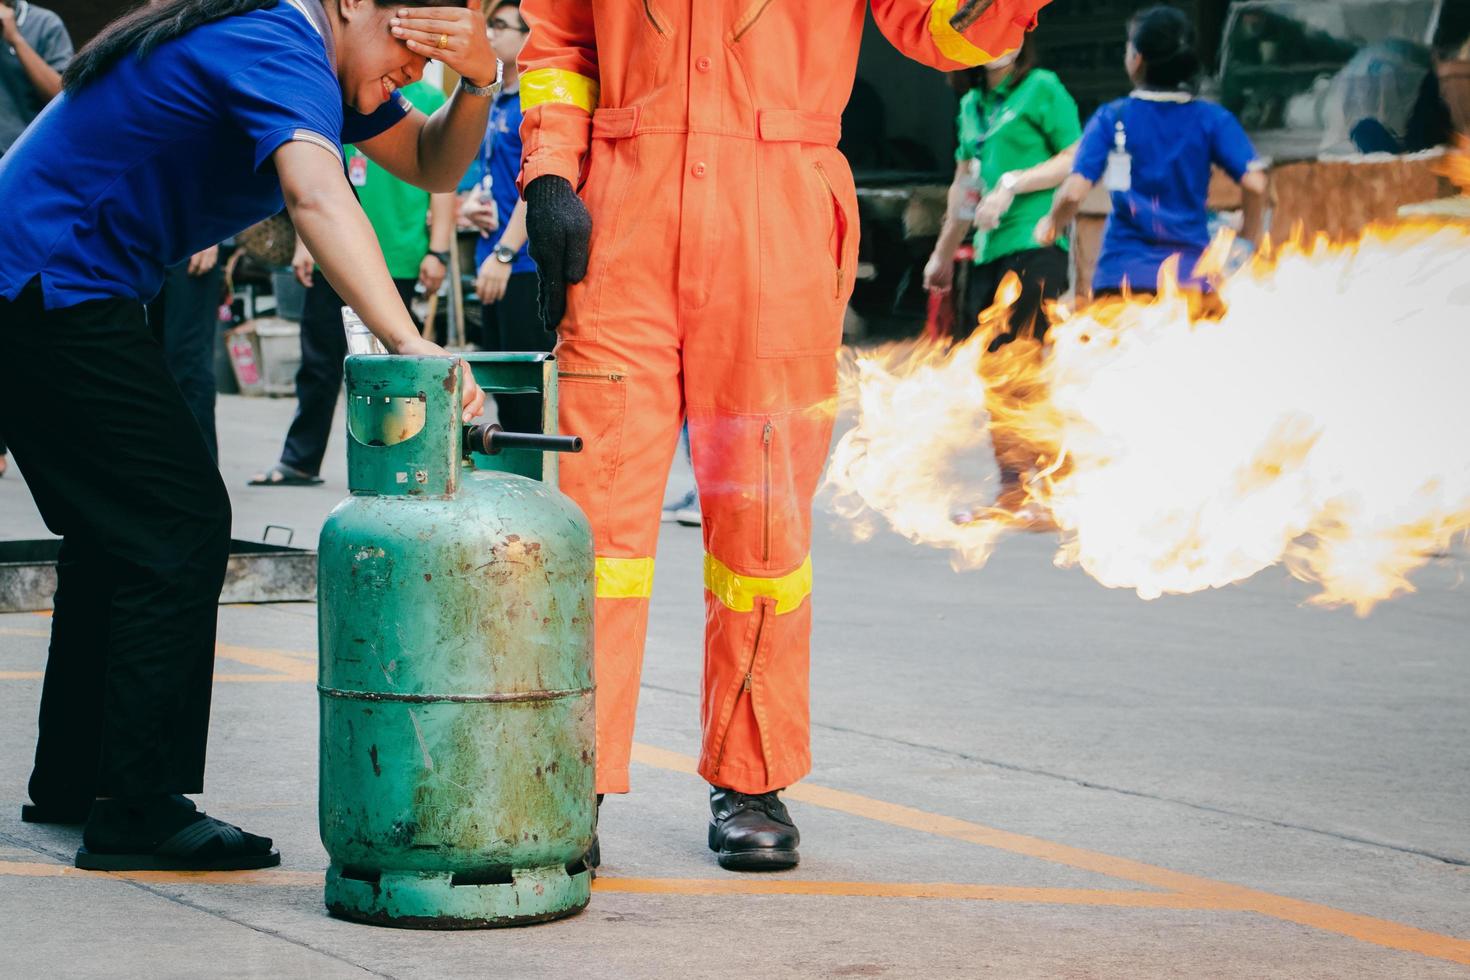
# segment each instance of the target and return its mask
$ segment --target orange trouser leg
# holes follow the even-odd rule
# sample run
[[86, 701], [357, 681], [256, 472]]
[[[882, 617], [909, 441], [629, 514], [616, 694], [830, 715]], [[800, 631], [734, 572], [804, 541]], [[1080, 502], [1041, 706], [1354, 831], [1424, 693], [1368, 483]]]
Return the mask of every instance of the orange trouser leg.
[[628, 772], [663, 491], [678, 436], [682, 407], [677, 372], [677, 351], [672, 345], [658, 348], [645, 345], [635, 357], [624, 340], [585, 341], [573, 335], [563, 339], [557, 348], [561, 431], [585, 437], [584, 452], [562, 459], [561, 488], [582, 508], [592, 522], [597, 571], [595, 672], [597, 731], [596, 785], [599, 793], [628, 792]]
[[683, 413], [677, 323], [674, 298], [674, 258], [668, 225], [678, 200], [658, 191], [657, 172], [647, 192], [629, 184], [635, 146], [598, 141], [593, 148], [591, 175], [583, 192], [593, 216], [592, 264], [587, 279], [568, 293], [568, 314], [558, 331], [559, 423], [562, 432], [584, 436], [584, 452], [562, 457], [560, 487], [583, 509], [592, 524], [597, 571], [595, 678], [597, 729], [596, 789], [603, 794], [629, 791], [629, 764], [662, 499]]
[[853, 192], [845, 161], [834, 149], [803, 144], [730, 140], [702, 154], [726, 183], [706, 201], [685, 195], [685, 209], [702, 204], [707, 208], [690, 228], [726, 231], [717, 248], [692, 255], [686, 238], [681, 289], [686, 401], [694, 466], [704, 519], [706, 623], [700, 774], [711, 783], [754, 794], [787, 786], [810, 771], [809, 655], [812, 618], [811, 507], [828, 451], [835, 407], [836, 358], [856, 247]]
[[823, 465], [832, 425], [829, 402], [753, 415], [690, 410], [690, 435], [705, 527], [706, 640], [701, 718], [704, 732], [699, 771], [710, 783], [752, 793], [785, 787], [810, 771], [809, 689], [812, 565], [809, 557], [812, 496]]

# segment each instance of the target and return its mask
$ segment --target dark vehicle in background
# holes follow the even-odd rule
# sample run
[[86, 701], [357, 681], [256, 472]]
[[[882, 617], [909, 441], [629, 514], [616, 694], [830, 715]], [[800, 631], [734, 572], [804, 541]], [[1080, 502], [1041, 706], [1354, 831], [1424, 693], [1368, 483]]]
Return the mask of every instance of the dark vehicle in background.
[[1441, 144], [1448, 135], [1448, 113], [1441, 98], [1432, 49], [1444, 0], [1246, 0], [1231, 5], [1222, 43], [1216, 96], [1239, 117], [1263, 154], [1278, 161], [1369, 152], [1413, 153]]
[[[1261, 154], [1276, 164], [1377, 153], [1409, 154], [1445, 143], [1456, 128], [1470, 127], [1470, 0], [1171, 0], [1194, 17], [1212, 69], [1201, 94], [1238, 114]], [[921, 287], [922, 265], [931, 250], [945, 204], [944, 190], [953, 174], [955, 96], [944, 76], [902, 59], [871, 28], [859, 62], [859, 83], [844, 119], [844, 149], [852, 163], [859, 192], [862, 239], [861, 267], [849, 318], [851, 340], [914, 335], [924, 320], [927, 299]], [[1044, 66], [1056, 71], [1078, 102], [1084, 121], [1099, 104], [1126, 95], [1130, 87], [1122, 66], [1127, 20], [1149, 0], [1056, 0], [1043, 11], [1036, 39]]]

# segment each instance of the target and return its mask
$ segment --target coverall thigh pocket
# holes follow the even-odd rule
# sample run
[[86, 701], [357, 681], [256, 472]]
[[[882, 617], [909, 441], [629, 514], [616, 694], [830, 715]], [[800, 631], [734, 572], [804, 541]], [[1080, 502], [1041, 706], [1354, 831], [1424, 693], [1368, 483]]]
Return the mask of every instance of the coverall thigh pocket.
[[846, 165], [834, 150], [830, 155], [796, 143], [763, 146], [759, 156], [759, 270], [757, 322], [757, 355], [771, 357], [833, 354], [840, 345], [844, 307], [851, 290], [851, 267], [856, 241], [855, 199]]
[[560, 488], [586, 511], [597, 534], [607, 527], [612, 505], [613, 487], [622, 458], [627, 410], [627, 369], [620, 365], [582, 361], [564, 350], [565, 343], [558, 350], [559, 430], [583, 437], [585, 449], [582, 453], [567, 455], [560, 463]]

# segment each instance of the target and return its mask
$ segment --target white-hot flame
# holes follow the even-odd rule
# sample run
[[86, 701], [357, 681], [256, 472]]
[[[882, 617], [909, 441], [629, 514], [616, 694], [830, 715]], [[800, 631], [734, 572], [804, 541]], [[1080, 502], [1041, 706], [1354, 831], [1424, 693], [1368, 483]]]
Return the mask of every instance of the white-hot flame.
[[1413, 588], [1408, 576], [1470, 525], [1470, 227], [1423, 223], [1375, 229], [1353, 246], [1285, 247], [1274, 261], [1259, 260], [1223, 284], [1224, 312], [1216, 319], [1191, 319], [1188, 300], [1175, 290], [1057, 317], [1045, 351], [1021, 341], [986, 355], [987, 330], [953, 349], [918, 343], [847, 355], [843, 392], [857, 424], [838, 443], [826, 481], [837, 511], [865, 527], [880, 519], [911, 540], [951, 549], [962, 567], [983, 564], [999, 536], [1024, 521], [1019, 507], [984, 507], [996, 494], [990, 442], [1026, 447], [1033, 462], [1023, 504], [1047, 512], [1060, 529], [1059, 564], [1077, 564], [1105, 586], [1135, 589], [1144, 598], [1225, 586], [1279, 562], [1320, 589], [1312, 602], [1352, 606], [1358, 613]]

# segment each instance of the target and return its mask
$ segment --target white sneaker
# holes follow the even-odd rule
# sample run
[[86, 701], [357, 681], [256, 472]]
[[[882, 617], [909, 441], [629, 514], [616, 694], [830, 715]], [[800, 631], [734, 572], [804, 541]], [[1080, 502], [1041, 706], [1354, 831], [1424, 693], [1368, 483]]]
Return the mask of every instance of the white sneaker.
[[691, 506], [681, 508], [676, 511], [674, 516], [677, 523], [683, 526], [694, 527], [702, 527], [702, 514], [697, 496]]
[[697, 490], [692, 489], [681, 496], [665, 503], [662, 510], [661, 523], [668, 523], [677, 522], [679, 512], [692, 508], [698, 513], [698, 499]]

